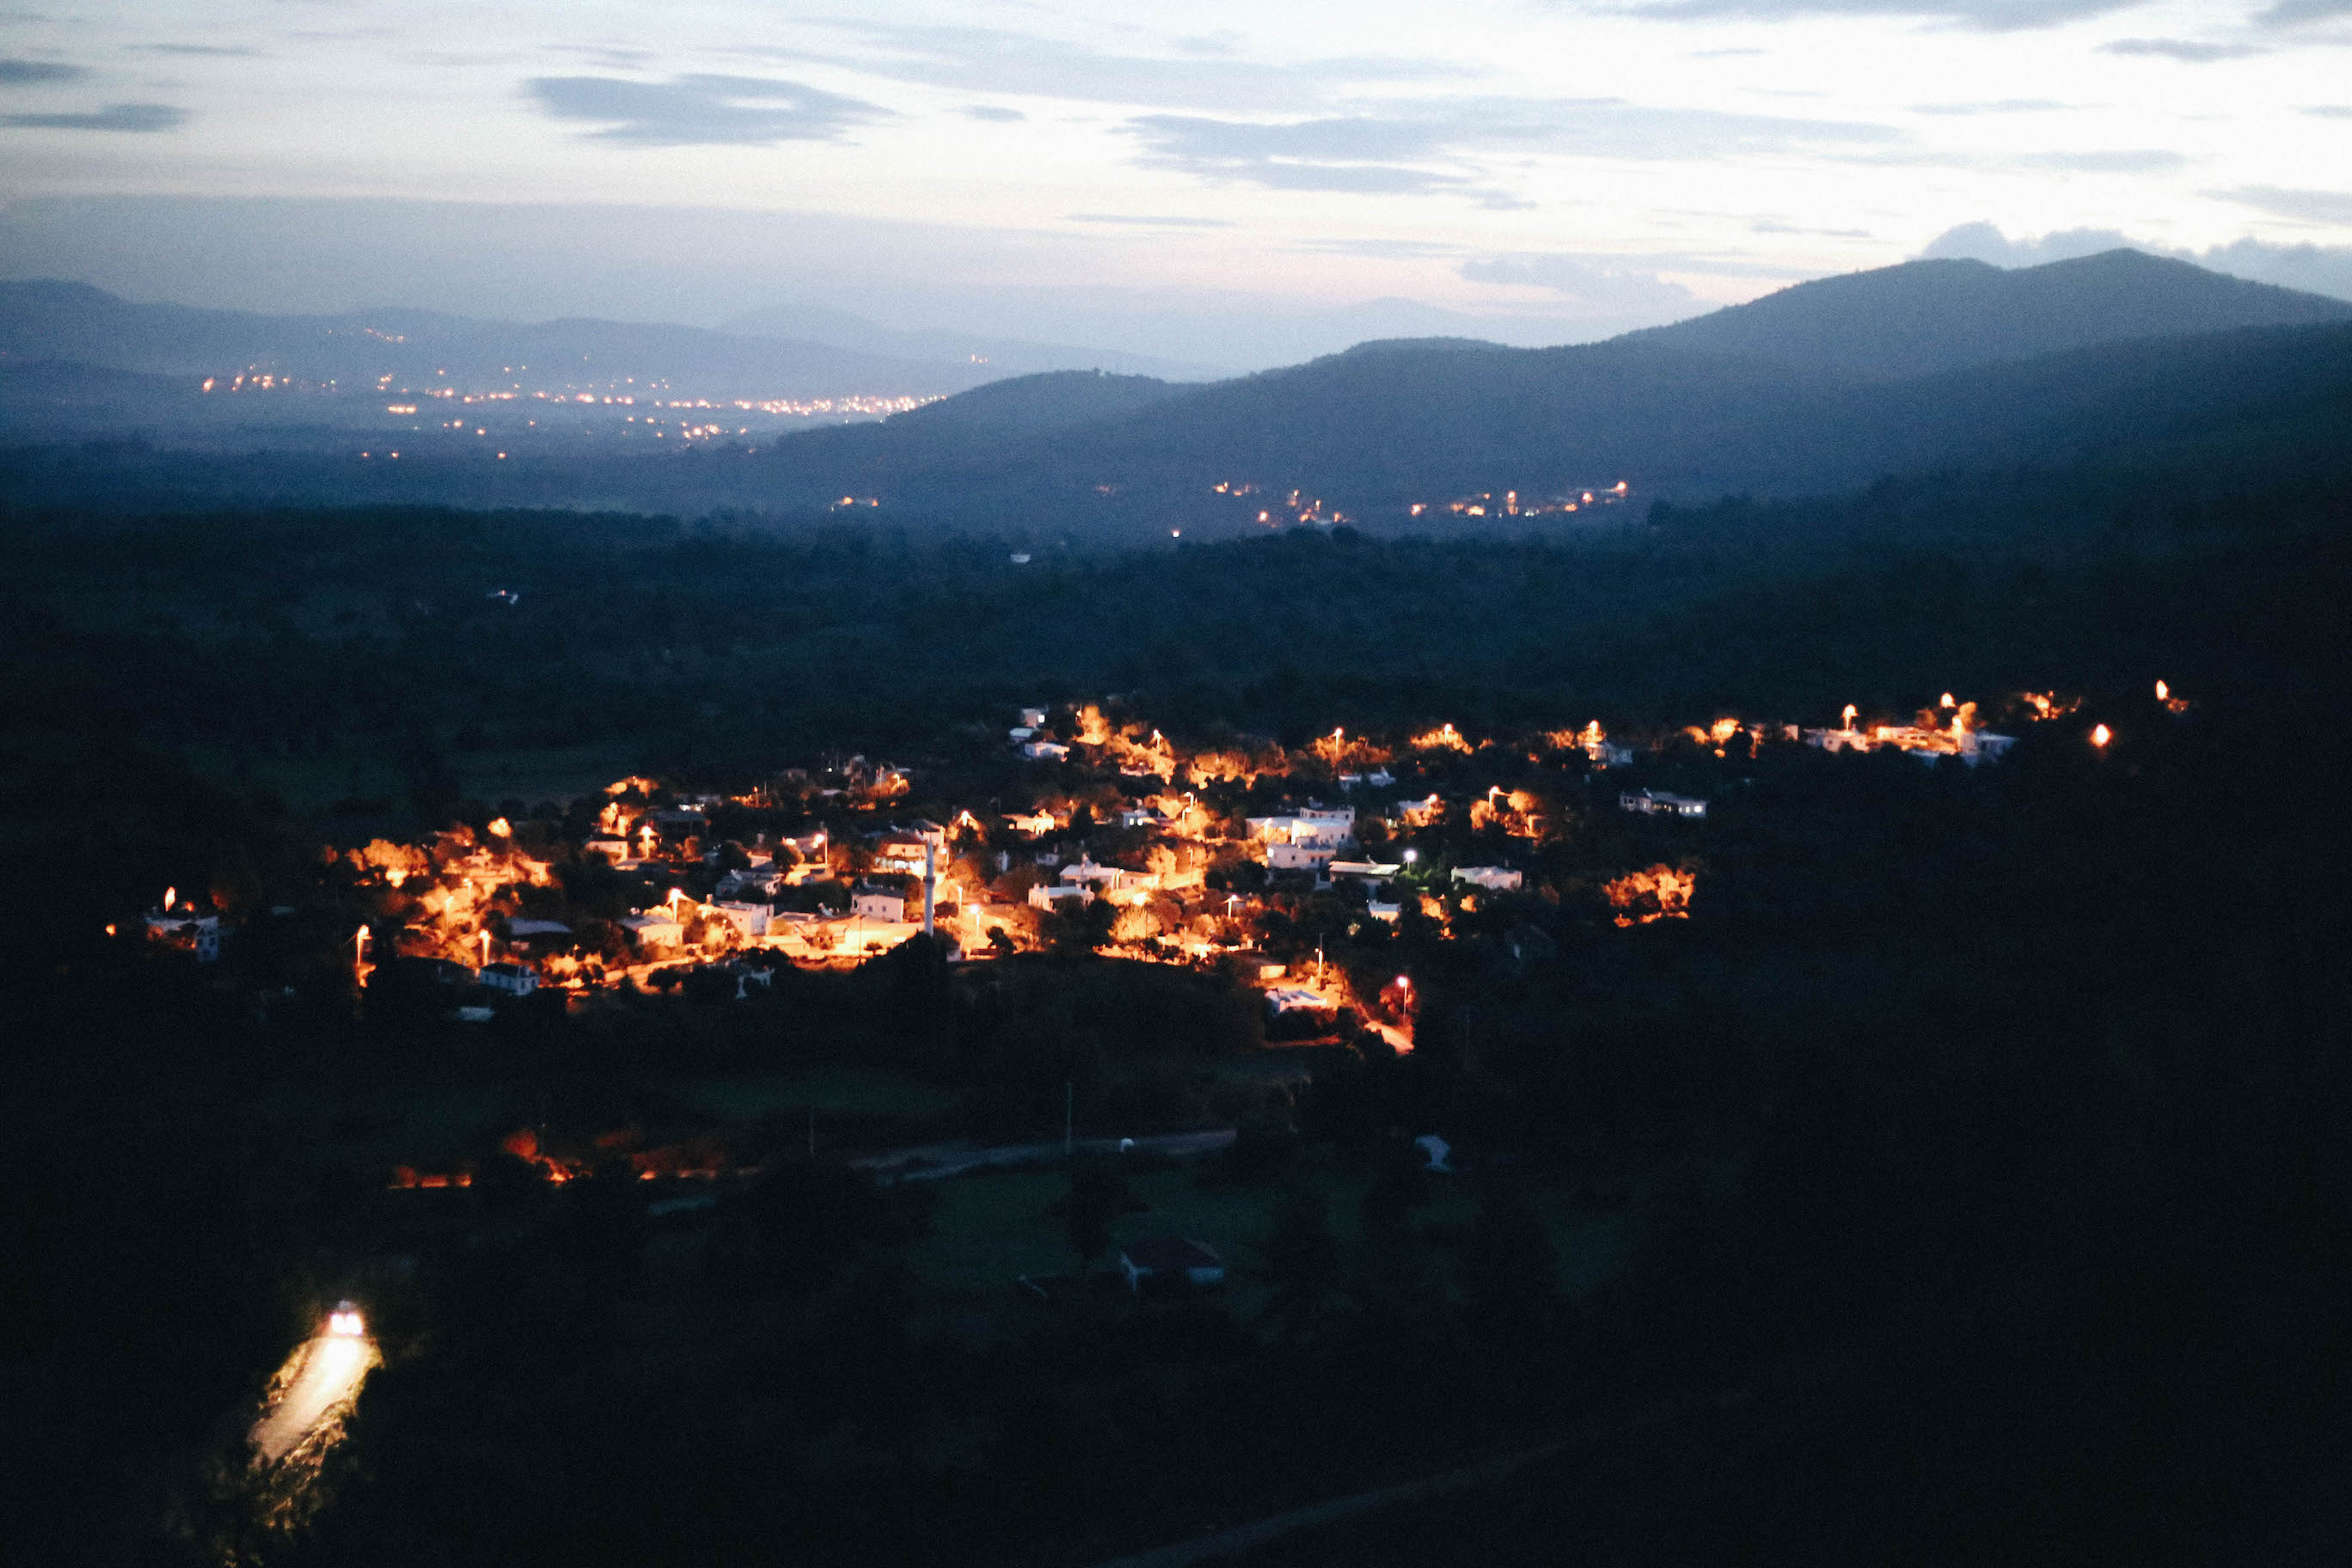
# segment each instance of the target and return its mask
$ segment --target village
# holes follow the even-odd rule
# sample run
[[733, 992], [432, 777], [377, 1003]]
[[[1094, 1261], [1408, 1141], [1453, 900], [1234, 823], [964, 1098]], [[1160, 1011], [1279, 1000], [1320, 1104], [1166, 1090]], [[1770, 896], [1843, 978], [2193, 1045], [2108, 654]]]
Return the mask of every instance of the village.
[[[1703, 790], [1743, 787], [1739, 767], [1777, 748], [1831, 755], [1886, 752], [1970, 769], [2000, 760], [2015, 742], [1948, 692], [1906, 722], [1864, 722], [1850, 704], [1832, 726], [1737, 718], [1622, 738], [1601, 724], [1475, 740], [1449, 722], [1391, 742], [1335, 730], [1298, 748], [1249, 736], [1186, 748], [1112, 702], [1026, 707], [946, 779], [854, 755], [719, 795], [634, 775], [569, 804], [521, 805], [424, 836], [320, 847], [320, 876], [340, 901], [352, 986], [377, 1007], [479, 1024], [542, 992], [581, 1007], [614, 990], [663, 991], [698, 976], [745, 999], [783, 968], [846, 968], [923, 937], [952, 963], [981, 964], [1020, 954], [1107, 957], [1212, 971], [1258, 992], [1273, 1038], [1364, 1032], [1411, 1051], [1415, 995], [1405, 943], [1391, 964], [1384, 944], [1478, 932], [1518, 953], [1548, 952], [1563, 914], [1621, 928], [1687, 919], [1703, 885], [1707, 831], [1722, 816]], [[242, 921], [274, 918], [168, 889], [137, 931], [150, 945], [201, 965], [216, 962]], [[2075, 704], [2050, 694], [2017, 693], [1997, 706], [2019, 728], [2065, 719]], [[1601, 851], [1572, 843], [1577, 824], [1614, 824]]]

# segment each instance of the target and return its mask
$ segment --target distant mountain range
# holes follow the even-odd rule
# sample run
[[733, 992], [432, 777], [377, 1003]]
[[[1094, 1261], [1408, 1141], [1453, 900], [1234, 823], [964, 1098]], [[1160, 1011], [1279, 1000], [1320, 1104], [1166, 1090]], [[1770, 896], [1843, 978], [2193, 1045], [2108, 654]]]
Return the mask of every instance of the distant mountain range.
[[1284, 369], [1206, 384], [1067, 368], [975, 384], [996, 366], [929, 364], [807, 342], [590, 321], [522, 327], [399, 311], [335, 318], [280, 318], [133, 305], [73, 284], [0, 284], [0, 439], [58, 440], [64, 426], [127, 428], [121, 410], [190, 401], [189, 378], [255, 364], [285, 375], [363, 381], [365, 412], [387, 413], [374, 378], [524, 381], [709, 395], [950, 395], [877, 423], [832, 425], [764, 441], [729, 427], [703, 433], [612, 408], [599, 446], [543, 404], [527, 430], [521, 404], [493, 440], [473, 426], [494, 411], [434, 425], [432, 405], [403, 417], [397, 472], [332, 432], [282, 442], [266, 467], [225, 437], [206, 462], [175, 459], [168, 437], [131, 460], [42, 457], [17, 488], [226, 501], [250, 495], [813, 515], [854, 499], [859, 516], [970, 529], [1052, 531], [1108, 542], [1211, 534], [1339, 513], [1371, 526], [1471, 526], [1444, 509], [1450, 500], [1516, 490], [1529, 501], [1628, 480], [1634, 498], [1824, 494], [1897, 473], [2081, 462], [2344, 464], [2352, 429], [2352, 303], [2228, 278], [2187, 263], [2121, 250], [2010, 272], [1977, 261], [1931, 260], [1815, 281], [1684, 322], [1587, 345], [1523, 350], [1458, 337], [1381, 340]]
[[[1381, 521], [1412, 502], [1514, 489], [1532, 497], [1624, 478], [1645, 489], [1815, 493], [1933, 466], [2024, 460], [2141, 441], [2243, 417], [2338, 407], [2352, 386], [2352, 304], [2215, 275], [2184, 263], [2119, 251], [2011, 273], [1975, 262], [1921, 262], [1810, 283], [1680, 324], [1588, 345], [1528, 351], [1454, 339], [1374, 342], [1302, 365], [1201, 387], [1139, 385], [1115, 377], [1055, 376], [990, 387], [872, 426], [792, 435], [769, 448], [775, 501], [795, 505], [834, 491], [874, 492], [904, 508], [971, 515], [1019, 503], [1133, 518], [1147, 499], [1204, 524], [1251, 510], [1208, 500], [1219, 482], [1286, 497], [1293, 487]], [[992, 442], [977, 447], [959, 422], [986, 408]]]
[[481, 321], [409, 310], [358, 311], [329, 316], [281, 316], [128, 301], [85, 284], [47, 280], [0, 283], [0, 353], [23, 362], [72, 362], [103, 369], [184, 377], [227, 376], [249, 370], [371, 396], [386, 378], [393, 386], [591, 392], [661, 389], [687, 397], [764, 399], [944, 395], [997, 380], [1003, 373], [978, 363], [899, 357], [820, 343], [666, 325], [576, 320], [528, 323]]

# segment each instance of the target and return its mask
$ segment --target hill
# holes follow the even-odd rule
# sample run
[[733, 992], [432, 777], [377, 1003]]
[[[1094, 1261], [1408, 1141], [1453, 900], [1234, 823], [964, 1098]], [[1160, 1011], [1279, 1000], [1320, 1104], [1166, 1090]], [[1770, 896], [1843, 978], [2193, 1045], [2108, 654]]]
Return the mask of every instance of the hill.
[[0, 283], [0, 353], [164, 375], [226, 375], [254, 368], [304, 383], [371, 392], [382, 377], [407, 385], [446, 384], [464, 390], [666, 393], [692, 397], [758, 399], [941, 395], [981, 384], [996, 374], [983, 364], [924, 363], [805, 342], [732, 335], [692, 327], [579, 319], [534, 323], [484, 321], [417, 310], [384, 310], [316, 316], [287, 316], [132, 302], [82, 283], [38, 280]]
[[1750, 302], [1674, 324], [1631, 332], [1615, 341], [1694, 353], [1750, 357], [1870, 378], [1898, 378], [2137, 338], [2202, 333], [2239, 328], [2352, 321], [2352, 302], [2216, 274], [2184, 261], [2119, 249], [2011, 271], [1972, 259], [1933, 259], [1801, 283]]
[[1531, 351], [1465, 344], [1399, 344], [1155, 398], [1147, 407], [983, 446], [939, 438], [961, 416], [959, 397], [874, 427], [783, 438], [765, 450], [768, 493], [779, 505], [810, 505], [829, 492], [877, 493], [897, 507], [970, 519], [1012, 506], [1059, 509], [1073, 525], [1137, 531], [1166, 519], [1181, 526], [1246, 525], [1265, 505], [1214, 493], [1218, 483], [1247, 482], [1258, 496], [1298, 488], [1368, 521], [1401, 521], [1408, 504], [1514, 489], [1531, 498], [1629, 479], [1641, 492], [1822, 494], [1902, 470], [2063, 460], [2116, 446], [2155, 446], [2223, 428], [2294, 425], [2304, 451], [2352, 421], [2352, 324], [2270, 328], [2111, 343], [1891, 382], [1872, 382], [1751, 358], [1709, 356], [1651, 341]]

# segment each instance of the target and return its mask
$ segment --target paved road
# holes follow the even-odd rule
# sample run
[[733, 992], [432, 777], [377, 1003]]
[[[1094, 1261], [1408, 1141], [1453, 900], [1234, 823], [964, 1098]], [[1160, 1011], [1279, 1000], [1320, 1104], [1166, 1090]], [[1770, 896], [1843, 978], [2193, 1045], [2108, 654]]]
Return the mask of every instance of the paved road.
[[[854, 1168], [869, 1171], [888, 1181], [937, 1179], [980, 1168], [1047, 1163], [1064, 1157], [1064, 1145], [1057, 1142], [987, 1147], [961, 1142], [891, 1150], [851, 1162]], [[1231, 1129], [1134, 1139], [1135, 1152], [1182, 1156], [1210, 1152], [1231, 1145], [1236, 1134]], [[1090, 1153], [1117, 1153], [1119, 1139], [1088, 1139], [1076, 1141], [1078, 1151]]]

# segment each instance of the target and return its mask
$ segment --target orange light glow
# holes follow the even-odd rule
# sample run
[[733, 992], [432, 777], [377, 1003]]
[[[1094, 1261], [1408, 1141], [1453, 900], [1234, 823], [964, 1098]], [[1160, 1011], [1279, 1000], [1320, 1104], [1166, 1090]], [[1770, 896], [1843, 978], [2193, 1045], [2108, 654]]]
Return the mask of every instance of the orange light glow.
[[1607, 883], [1602, 890], [1617, 912], [1613, 922], [1622, 928], [1669, 919], [1687, 919], [1689, 900], [1696, 888], [1696, 875], [1660, 864], [1644, 870], [1628, 873]]
[[2090, 733], [2089, 739], [2092, 745], [2096, 748], [2105, 748], [2109, 744], [2113, 737], [2113, 733], [2107, 724], [2100, 723], [2095, 725]]
[[2159, 701], [2168, 700], [2170, 693], [2168, 683], [2159, 678], [2155, 683], [2154, 689], [2156, 697]]

